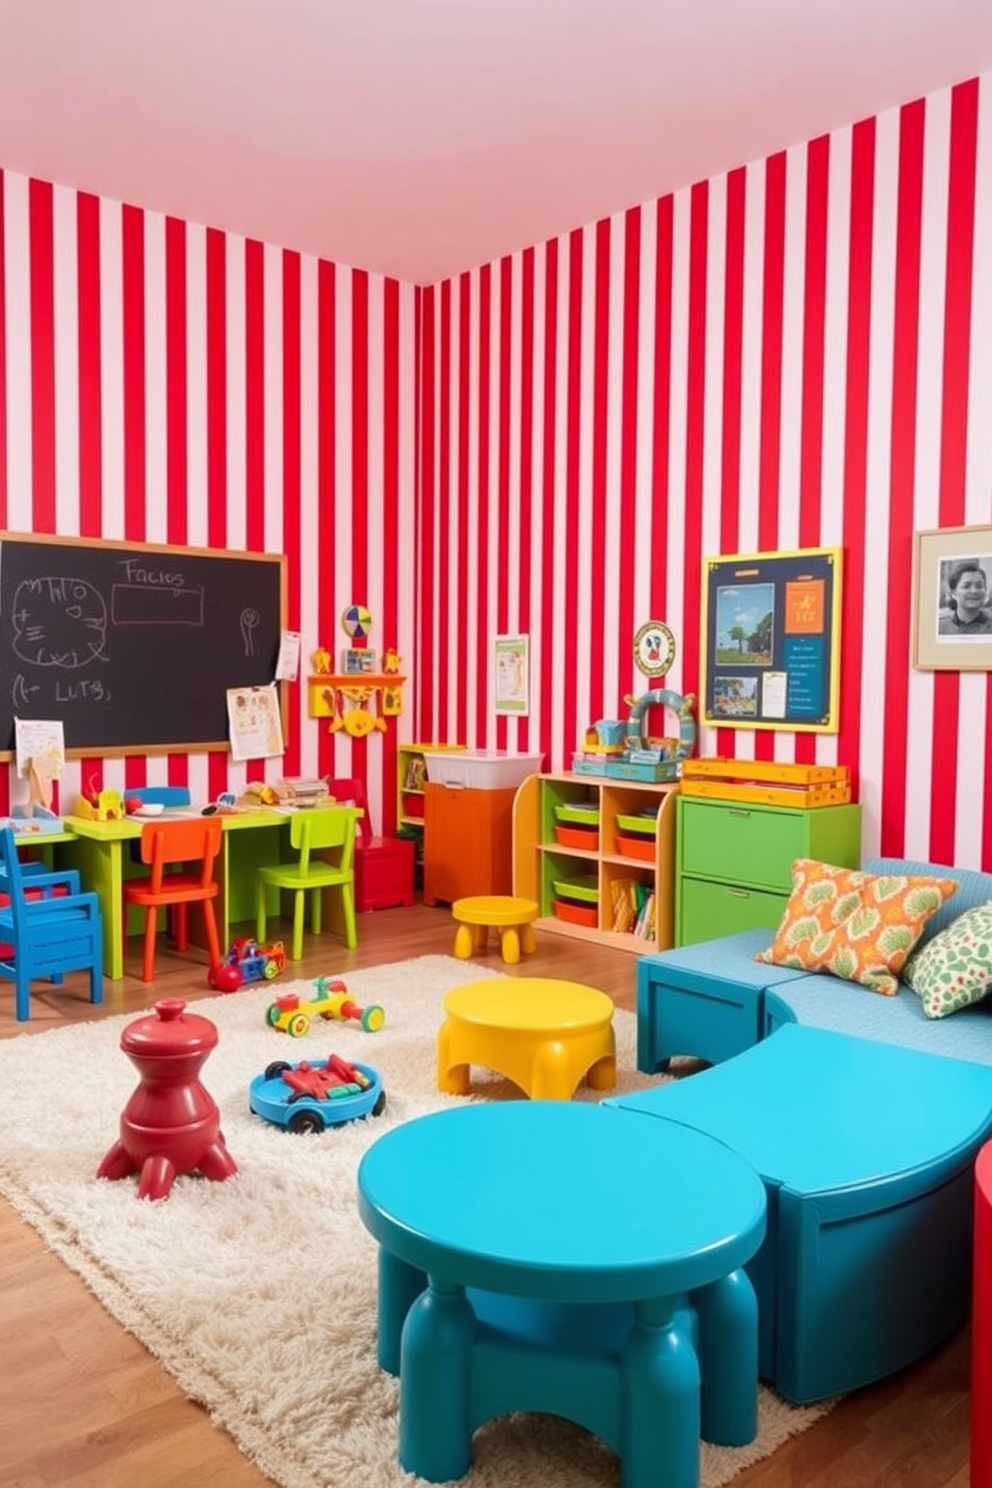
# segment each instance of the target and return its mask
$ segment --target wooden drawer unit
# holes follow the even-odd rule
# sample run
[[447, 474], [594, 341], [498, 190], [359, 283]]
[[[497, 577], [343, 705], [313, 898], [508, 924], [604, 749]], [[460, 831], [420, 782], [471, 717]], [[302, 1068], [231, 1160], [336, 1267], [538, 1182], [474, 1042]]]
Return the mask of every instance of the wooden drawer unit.
[[800, 856], [855, 868], [860, 861], [860, 806], [853, 805], [795, 808], [680, 796], [677, 805], [676, 898], [675, 944], [681, 945], [758, 927], [777, 928], [791, 889], [791, 863]]

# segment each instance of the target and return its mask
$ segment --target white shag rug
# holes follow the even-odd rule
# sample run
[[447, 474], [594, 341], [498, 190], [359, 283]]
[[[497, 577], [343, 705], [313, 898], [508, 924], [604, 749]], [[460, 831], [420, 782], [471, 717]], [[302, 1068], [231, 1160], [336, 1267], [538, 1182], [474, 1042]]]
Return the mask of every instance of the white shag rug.
[[[354, 1023], [320, 1023], [298, 1041], [267, 1028], [263, 1014], [270, 1001], [298, 984], [270, 983], [190, 1004], [190, 1010], [215, 1022], [220, 1040], [200, 1076], [220, 1109], [222, 1131], [240, 1172], [222, 1184], [182, 1175], [165, 1202], [138, 1201], [135, 1180], [96, 1180], [95, 1170], [118, 1134], [119, 1116], [139, 1079], [119, 1040], [134, 1014], [0, 1041], [0, 1191], [101, 1301], [233, 1438], [241, 1450], [283, 1488], [409, 1488], [418, 1482], [396, 1464], [398, 1381], [378, 1370], [375, 1344], [376, 1246], [356, 1216], [355, 1173], [362, 1153], [388, 1127], [459, 1100], [436, 1092], [434, 1050], [444, 993], [458, 983], [499, 973], [438, 955], [347, 974], [347, 986], [357, 1002], [383, 1004], [387, 1026], [367, 1035]], [[618, 1488], [617, 1458], [586, 1431], [554, 1417], [522, 1414], [489, 1423], [477, 1433], [466, 1488]], [[379, 1069], [388, 1096], [385, 1114], [314, 1135], [292, 1136], [262, 1121], [248, 1110], [248, 1084], [273, 1059], [323, 1058], [333, 1051]], [[759, 1438], [744, 1449], [703, 1447], [701, 1488], [718, 1488], [823, 1414], [828, 1407], [795, 1408], [762, 1387]], [[630, 1091], [656, 1082], [635, 1072], [635, 1017], [617, 1011], [618, 1088]], [[488, 1098], [513, 1097], [515, 1088], [493, 1076], [476, 1087]], [[601, 1098], [583, 1088], [577, 1098]]]

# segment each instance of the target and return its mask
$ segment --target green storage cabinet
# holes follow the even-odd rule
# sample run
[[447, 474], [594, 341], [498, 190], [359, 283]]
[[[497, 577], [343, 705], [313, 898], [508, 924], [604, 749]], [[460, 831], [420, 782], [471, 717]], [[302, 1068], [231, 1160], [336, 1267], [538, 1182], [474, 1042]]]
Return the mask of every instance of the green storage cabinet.
[[807, 857], [851, 868], [860, 864], [861, 812], [857, 804], [808, 808], [764, 805], [680, 795], [677, 805], [675, 944], [685, 945], [749, 929], [778, 927], [791, 890], [791, 863], [798, 857]]

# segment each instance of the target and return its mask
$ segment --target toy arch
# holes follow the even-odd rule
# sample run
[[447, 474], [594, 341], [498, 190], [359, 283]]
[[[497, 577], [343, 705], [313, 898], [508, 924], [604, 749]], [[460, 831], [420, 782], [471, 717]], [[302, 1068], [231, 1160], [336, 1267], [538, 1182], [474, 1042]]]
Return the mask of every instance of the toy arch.
[[690, 757], [694, 751], [696, 740], [696, 725], [691, 711], [694, 700], [693, 695], [685, 696], [666, 689], [651, 689], [637, 699], [629, 699], [630, 707], [626, 730], [627, 748], [642, 749], [649, 747], [645, 730], [646, 716], [653, 707], [663, 707], [675, 713], [679, 722], [679, 738], [677, 747], [669, 758], [680, 760]]

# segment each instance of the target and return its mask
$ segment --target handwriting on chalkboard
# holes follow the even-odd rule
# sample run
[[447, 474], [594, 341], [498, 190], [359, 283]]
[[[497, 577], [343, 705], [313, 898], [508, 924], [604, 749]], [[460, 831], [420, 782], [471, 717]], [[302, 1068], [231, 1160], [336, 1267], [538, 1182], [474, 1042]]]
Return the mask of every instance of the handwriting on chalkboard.
[[70, 752], [213, 747], [228, 744], [227, 688], [270, 685], [274, 676], [284, 609], [284, 558], [277, 556], [52, 538], [3, 533], [0, 537], [0, 752], [13, 737], [13, 718], [60, 718]]
[[107, 612], [102, 596], [88, 581], [74, 578], [42, 579], [20, 582], [15, 593], [12, 608], [12, 618], [14, 630], [13, 649], [16, 655], [32, 665], [73, 669], [88, 665], [96, 660], [106, 660]]

